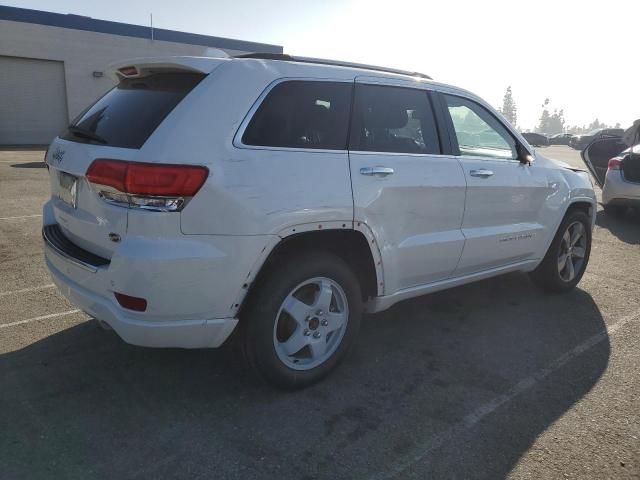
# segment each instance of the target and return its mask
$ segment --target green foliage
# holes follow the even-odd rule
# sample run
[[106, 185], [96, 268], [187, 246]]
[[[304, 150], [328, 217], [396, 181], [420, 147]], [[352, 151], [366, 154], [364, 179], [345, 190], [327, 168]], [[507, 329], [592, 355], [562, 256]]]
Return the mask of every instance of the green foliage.
[[[554, 110], [552, 115], [546, 108], [544, 108], [541, 115], [539, 124], [536, 131], [543, 133], [548, 134], [564, 133], [565, 129], [564, 110]], [[545, 102], [545, 106], [549, 104], [548, 99]]]
[[577, 125], [567, 127], [567, 132], [574, 134], [585, 134], [595, 129], [604, 128], [622, 128], [619, 122], [613, 126], [605, 123], [606, 122], [600, 122], [597, 118], [588, 125], [579, 126]]
[[505, 94], [503, 98], [503, 105], [500, 111], [507, 120], [515, 127], [517, 126], [517, 107], [515, 102], [513, 98], [511, 86], [508, 86], [506, 90]]

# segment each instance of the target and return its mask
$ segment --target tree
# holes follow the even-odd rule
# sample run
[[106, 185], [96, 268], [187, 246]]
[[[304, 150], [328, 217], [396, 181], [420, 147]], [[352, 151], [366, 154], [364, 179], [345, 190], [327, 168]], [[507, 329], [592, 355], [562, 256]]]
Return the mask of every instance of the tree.
[[542, 133], [547, 133], [549, 128], [549, 124], [550, 118], [549, 112], [547, 108], [550, 102], [549, 98], [546, 98], [541, 106], [543, 109], [540, 119], [538, 127], [536, 127], [535, 131]]
[[546, 134], [553, 134], [565, 132], [565, 127], [564, 110], [562, 109], [558, 110], [554, 109], [552, 114], [549, 113], [549, 106], [550, 102], [549, 98], [546, 98], [541, 106], [543, 108], [539, 123], [535, 131]]
[[601, 124], [597, 118], [586, 128], [590, 131], [593, 130], [600, 128], [605, 128], [605, 124]]
[[554, 110], [553, 114], [549, 117], [548, 121], [547, 130], [544, 130], [545, 133], [553, 134], [560, 133], [564, 133], [565, 126], [564, 113], [562, 109], [560, 111]]
[[538, 128], [537, 127], [538, 132], [545, 133], [547, 133], [549, 129], [550, 116], [549, 111], [545, 108], [542, 112]]
[[505, 94], [503, 98], [503, 104], [501, 112], [508, 121], [516, 128], [517, 124], [517, 107], [512, 95], [512, 91], [511, 86], [508, 86], [506, 90]]

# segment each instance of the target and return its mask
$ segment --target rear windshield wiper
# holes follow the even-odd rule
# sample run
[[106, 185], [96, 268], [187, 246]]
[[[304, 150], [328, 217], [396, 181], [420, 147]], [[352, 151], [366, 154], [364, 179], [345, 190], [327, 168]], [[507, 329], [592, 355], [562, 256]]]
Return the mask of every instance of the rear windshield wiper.
[[95, 133], [75, 125], [69, 125], [68, 129], [73, 135], [95, 141], [102, 144], [106, 145], [108, 143], [104, 138], [99, 135]]

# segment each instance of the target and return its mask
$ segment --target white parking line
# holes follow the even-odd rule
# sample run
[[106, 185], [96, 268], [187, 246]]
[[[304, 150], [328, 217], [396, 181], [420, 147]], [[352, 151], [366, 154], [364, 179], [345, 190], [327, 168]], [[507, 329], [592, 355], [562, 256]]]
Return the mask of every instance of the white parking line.
[[76, 309], [63, 312], [46, 315], [9, 323], [5, 324], [0, 324], [0, 329], [9, 327], [28, 323], [36, 321], [59, 317], [69, 315], [80, 312], [82, 310]]
[[508, 402], [536, 385], [569, 362], [606, 339], [626, 324], [640, 319], [640, 309], [635, 312], [622, 318], [604, 330], [594, 335], [559, 357], [548, 365], [529, 376], [521, 380], [511, 389], [480, 406], [457, 423], [443, 432], [428, 439], [418, 447], [413, 455], [396, 465], [389, 471], [374, 475], [370, 480], [378, 480], [394, 478], [399, 476], [408, 469], [425, 459], [429, 453], [458, 436], [471, 429], [486, 417]]
[[0, 220], [7, 220], [20, 219], [31, 218], [42, 217], [42, 214], [35, 214], [31, 215], [16, 216], [6, 217], [0, 217]]
[[13, 291], [1, 292], [0, 293], [0, 297], [16, 294], [26, 293], [36, 291], [53, 288], [55, 285], [51, 283], [52, 284], [41, 285], [41, 286], [25, 288]]

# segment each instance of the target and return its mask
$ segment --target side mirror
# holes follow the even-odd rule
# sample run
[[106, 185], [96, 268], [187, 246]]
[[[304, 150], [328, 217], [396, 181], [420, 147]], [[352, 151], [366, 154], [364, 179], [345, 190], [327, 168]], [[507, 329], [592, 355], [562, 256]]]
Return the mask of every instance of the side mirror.
[[534, 158], [532, 154], [530, 154], [526, 148], [518, 142], [517, 147], [518, 158], [521, 164], [529, 165], [533, 162]]

